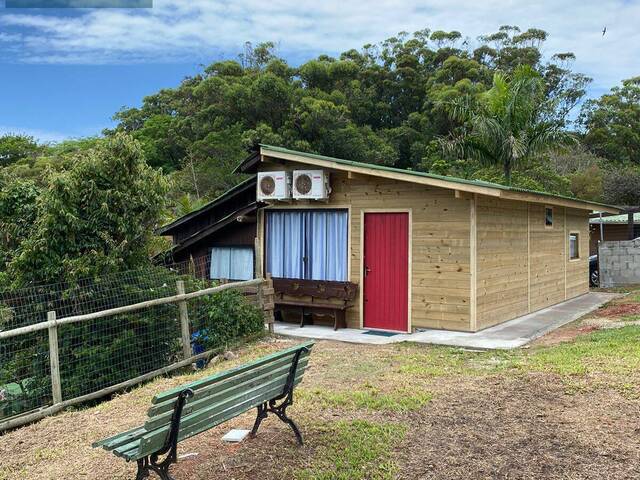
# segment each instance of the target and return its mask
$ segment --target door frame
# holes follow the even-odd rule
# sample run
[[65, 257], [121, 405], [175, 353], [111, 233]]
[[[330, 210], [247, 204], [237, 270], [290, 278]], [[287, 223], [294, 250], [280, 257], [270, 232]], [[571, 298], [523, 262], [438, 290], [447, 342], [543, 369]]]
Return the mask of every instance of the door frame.
[[[407, 330], [398, 332], [407, 333], [411, 333], [412, 329], [412, 310], [411, 306], [412, 292], [412, 243], [413, 238], [412, 233], [412, 208], [397, 209], [389, 208], [370, 208], [366, 209], [361, 209], [360, 220], [360, 246], [359, 273], [361, 286], [359, 298], [359, 321], [360, 329], [364, 329], [364, 292], [365, 288], [364, 277], [364, 263], [365, 217], [367, 213], [404, 213], [408, 214], [408, 266], [407, 273], [408, 277], [407, 290]], [[382, 331], [396, 331], [386, 329]], [[369, 329], [373, 331], [379, 329]]]

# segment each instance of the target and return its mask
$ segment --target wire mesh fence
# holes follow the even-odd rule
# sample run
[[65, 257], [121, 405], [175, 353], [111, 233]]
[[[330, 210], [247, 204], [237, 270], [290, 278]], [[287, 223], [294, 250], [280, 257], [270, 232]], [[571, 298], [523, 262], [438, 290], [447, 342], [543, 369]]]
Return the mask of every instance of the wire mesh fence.
[[[242, 288], [242, 292], [200, 294], [216, 284], [202, 275], [208, 271], [208, 259], [200, 258], [177, 264], [157, 266], [63, 284], [41, 285], [19, 290], [0, 292], [0, 428], [6, 419], [54, 404], [88, 395], [145, 375], [184, 360], [191, 354], [201, 353], [213, 345], [221, 344], [246, 333], [242, 317], [258, 312], [264, 321], [261, 309], [247, 310], [260, 303], [261, 281]], [[184, 293], [197, 297], [183, 300], [184, 312], [175, 296]], [[64, 323], [87, 314], [104, 317]], [[130, 306], [149, 301], [155, 304], [129, 310]], [[55, 350], [57, 361], [53, 360], [52, 337], [56, 339]], [[51, 328], [51, 318], [49, 312], [55, 312], [55, 322]], [[59, 378], [60, 394], [56, 395], [56, 378]], [[122, 310], [113, 315], [106, 311], [116, 308]], [[46, 326], [50, 328], [33, 331], [22, 331]], [[15, 337], [15, 329], [22, 329]]]

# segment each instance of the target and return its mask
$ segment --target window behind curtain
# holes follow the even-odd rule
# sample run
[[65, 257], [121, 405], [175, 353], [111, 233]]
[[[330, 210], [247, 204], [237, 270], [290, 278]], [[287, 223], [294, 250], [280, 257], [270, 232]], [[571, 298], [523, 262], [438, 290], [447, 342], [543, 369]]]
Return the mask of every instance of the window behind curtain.
[[211, 251], [211, 256], [210, 279], [248, 280], [254, 278], [254, 255], [253, 248], [249, 247], [213, 247]]
[[347, 263], [348, 212], [344, 210], [317, 210], [311, 211], [302, 210], [266, 211], [266, 269], [275, 277], [338, 281], [347, 281]]

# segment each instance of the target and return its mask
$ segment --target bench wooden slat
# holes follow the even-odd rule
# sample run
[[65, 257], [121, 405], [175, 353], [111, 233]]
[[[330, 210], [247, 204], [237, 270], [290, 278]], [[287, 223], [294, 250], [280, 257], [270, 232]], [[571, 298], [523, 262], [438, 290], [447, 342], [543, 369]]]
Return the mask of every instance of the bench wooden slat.
[[341, 304], [325, 302], [319, 302], [313, 301], [309, 302], [295, 301], [282, 300], [278, 300], [275, 302], [277, 306], [278, 305], [295, 306], [309, 308], [322, 308], [329, 309], [344, 310], [350, 308], [354, 306], [353, 304]]
[[350, 282], [298, 279], [274, 278], [273, 283], [276, 294], [303, 297], [311, 297], [323, 299], [335, 298], [348, 301], [356, 299], [358, 286]]
[[[182, 441], [204, 431], [221, 424], [263, 403], [264, 401], [278, 395], [282, 390], [281, 385], [276, 387], [256, 392], [252, 394], [245, 394], [246, 398], [241, 402], [229, 402], [229, 406], [221, 411], [219, 405], [206, 411], [202, 411], [196, 414], [189, 419], [185, 419], [185, 424], [180, 423], [180, 431], [178, 435], [178, 441]], [[169, 427], [167, 426], [149, 433], [141, 438], [139, 451], [145, 456], [162, 448], [169, 432]], [[300, 377], [296, 377], [295, 386], [302, 381], [302, 373]]]
[[[206, 396], [212, 395], [224, 390], [231, 388], [272, 372], [279, 373], [284, 370], [288, 372], [291, 366], [291, 358], [283, 358], [275, 361], [271, 364], [265, 365], [250, 371], [240, 373], [236, 376], [223, 381], [213, 383], [207, 386], [194, 391], [194, 396], [186, 401], [185, 409], [191, 404]], [[175, 398], [170, 400], [160, 403], [151, 406], [148, 411], [148, 416], [153, 417], [161, 414], [165, 412], [173, 412], [175, 402]], [[308, 355], [300, 355], [300, 365], [308, 363], [309, 359]]]
[[[177, 439], [171, 443], [174, 456], [177, 443], [214, 427], [269, 401], [281, 401], [281, 405], [272, 408], [286, 408], [290, 403], [293, 393], [293, 388], [301, 382], [308, 364], [313, 340], [258, 359], [254, 361], [158, 394], [154, 397], [144, 425], [93, 443], [93, 447], [101, 447], [128, 461], [148, 458], [165, 447], [169, 434], [172, 430], [172, 419], [175, 411], [181, 411], [180, 421], [177, 433]], [[152, 468], [161, 468], [138, 463], [138, 476], [148, 475]], [[293, 363], [297, 357], [297, 366], [291, 388], [286, 387]], [[302, 444], [302, 437], [292, 421], [284, 418], [292, 427], [299, 443]], [[189, 388], [194, 392], [191, 396], [179, 395]], [[276, 413], [283, 419], [284, 412], [270, 409], [270, 413]], [[165, 468], [163, 475], [169, 473]], [[178, 395], [182, 399], [177, 403]]]
[[[281, 351], [265, 356], [247, 364], [242, 365], [229, 370], [223, 371], [201, 380], [189, 383], [159, 394], [153, 397], [152, 402], [154, 404], [161, 403], [171, 399], [175, 399], [184, 389], [189, 388], [194, 391], [207, 386], [230, 378], [247, 371], [254, 370], [256, 367], [268, 364], [279, 358], [291, 357], [292, 358], [295, 352], [305, 347], [310, 350], [315, 342], [311, 341]], [[309, 354], [311, 352], [306, 352], [301, 357]]]
[[[258, 406], [268, 399], [273, 398], [282, 392], [282, 385], [276, 385], [272, 387], [244, 394], [235, 401], [228, 401], [213, 405], [206, 410], [202, 410], [188, 418], [183, 418], [177, 440], [181, 441], [214, 427], [244, 413], [249, 410]], [[137, 460], [158, 451], [164, 444], [170, 429], [169, 425], [165, 425], [128, 444], [124, 445], [113, 450], [115, 454], [128, 460]], [[300, 383], [303, 377], [303, 371], [296, 378], [294, 385]]]
[[[229, 398], [233, 398], [240, 393], [262, 386], [277, 384], [283, 388], [286, 382], [289, 372], [289, 368], [285, 367], [281, 367], [277, 372], [268, 372], [255, 378], [251, 378], [244, 382], [227, 389], [213, 392], [209, 395], [205, 395], [195, 401], [193, 398], [189, 399], [189, 403], [185, 404], [182, 411], [182, 418], [185, 419], [193, 413]], [[148, 431], [154, 430], [164, 425], [170, 424], [173, 413], [173, 409], [157, 415], [151, 416], [145, 423], [144, 428]], [[307, 359], [300, 361], [298, 365], [298, 370], [305, 371], [307, 364]]]
[[94, 448], [102, 447], [106, 450], [110, 450], [125, 443], [128, 443], [135, 439], [140, 437], [146, 433], [149, 433], [142, 427], [136, 427], [126, 432], [120, 433], [111, 437], [93, 443], [92, 446]]

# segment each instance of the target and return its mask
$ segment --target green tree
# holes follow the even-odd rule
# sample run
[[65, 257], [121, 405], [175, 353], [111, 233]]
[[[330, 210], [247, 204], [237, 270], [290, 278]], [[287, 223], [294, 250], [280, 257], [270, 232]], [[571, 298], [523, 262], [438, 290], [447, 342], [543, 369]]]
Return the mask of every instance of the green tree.
[[118, 134], [88, 152], [68, 171], [52, 174], [46, 187], [39, 197], [37, 214], [32, 233], [20, 245], [16, 255], [9, 264], [8, 271], [15, 285], [26, 285], [31, 283], [69, 281], [79, 278], [134, 268], [148, 262], [148, 242], [164, 208], [167, 182], [161, 173], [146, 165], [141, 145], [124, 134]]
[[[202, 73], [185, 79], [177, 88], [164, 89], [145, 98], [140, 107], [122, 110], [116, 114], [117, 127], [113, 131], [129, 132], [141, 142], [150, 163], [174, 174], [174, 199], [186, 192], [201, 198], [211, 198], [224, 186], [236, 182], [229, 167], [244, 147], [262, 142], [310, 152], [405, 168], [422, 168], [435, 163], [422, 161], [431, 155], [430, 146], [439, 137], [458, 132], [462, 125], [448, 114], [444, 106], [465, 97], [476, 98], [491, 88], [494, 72], [510, 77], [520, 65], [527, 65], [538, 73], [542, 83], [539, 119], [553, 125], [565, 126], [568, 112], [582, 97], [589, 78], [571, 71], [572, 53], [559, 53], [546, 60], [542, 53], [548, 33], [538, 29], [521, 30], [515, 26], [502, 26], [498, 32], [482, 37], [478, 49], [471, 49], [462, 32], [420, 30], [412, 34], [402, 32], [377, 44], [347, 51], [336, 57], [321, 55], [294, 68], [278, 57], [274, 43], [248, 44], [237, 60], [228, 59], [206, 66]], [[480, 167], [472, 162], [462, 168], [460, 162], [454, 162], [452, 172], [468, 173]], [[218, 147], [222, 138], [227, 142], [227, 149]]]
[[10, 177], [6, 177], [0, 180], [0, 272], [6, 268], [6, 264], [12, 260], [19, 246], [31, 234], [36, 217], [36, 200], [40, 191], [32, 181]]
[[624, 168], [611, 171], [604, 177], [604, 198], [605, 202], [616, 205], [631, 207], [636, 207], [640, 206], [640, 172], [634, 169], [628, 168]]
[[33, 137], [25, 135], [19, 135], [7, 134], [0, 137], [0, 167], [4, 167], [22, 160], [28, 160], [33, 159], [41, 152], [42, 147], [37, 144]]
[[621, 87], [615, 87], [608, 93], [598, 99], [585, 102], [579, 118], [580, 123], [585, 130], [584, 143], [594, 153], [615, 162], [631, 162], [640, 165], [640, 77], [623, 80]]
[[466, 97], [458, 101], [451, 102], [448, 106], [451, 117], [464, 125], [460, 132], [448, 138], [444, 138], [442, 144], [447, 152], [461, 158], [470, 158], [486, 166], [500, 166], [503, 170], [505, 182], [510, 185], [512, 169], [516, 166], [525, 165], [553, 147], [571, 142], [572, 137], [557, 124], [543, 119], [541, 115], [545, 98], [543, 80], [537, 72], [527, 65], [520, 65], [510, 77], [499, 73], [494, 74], [493, 87], [476, 98]]

